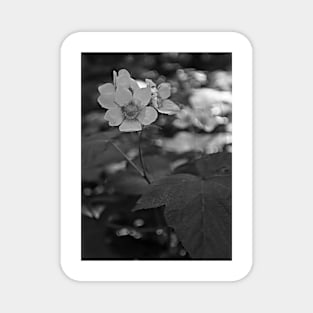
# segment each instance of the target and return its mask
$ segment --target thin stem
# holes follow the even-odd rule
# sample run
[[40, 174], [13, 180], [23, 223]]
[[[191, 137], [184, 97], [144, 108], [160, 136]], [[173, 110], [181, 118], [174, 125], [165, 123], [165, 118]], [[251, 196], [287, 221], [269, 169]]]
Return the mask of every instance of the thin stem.
[[130, 158], [113, 142], [111, 140], [110, 142], [116, 149], [117, 150], [119, 151], [132, 167], [145, 179], [144, 174]]
[[[142, 137], [143, 130], [138, 133], [139, 137], [139, 145], [138, 143], [139, 151], [139, 157], [140, 161], [144, 176], [143, 176], [150, 185], [152, 183], [147, 175], [147, 172], [145, 166], [143, 156], [141, 145]], [[154, 215], [158, 228], [163, 227], [162, 222], [162, 220], [160, 214], [161, 210], [157, 210], [153, 209]]]
[[139, 157], [141, 165], [143, 172], [143, 176], [148, 183], [149, 184], [151, 184], [151, 182], [147, 175], [147, 173], [144, 163], [142, 151], [141, 146], [141, 140], [143, 131], [140, 131], [139, 134]]

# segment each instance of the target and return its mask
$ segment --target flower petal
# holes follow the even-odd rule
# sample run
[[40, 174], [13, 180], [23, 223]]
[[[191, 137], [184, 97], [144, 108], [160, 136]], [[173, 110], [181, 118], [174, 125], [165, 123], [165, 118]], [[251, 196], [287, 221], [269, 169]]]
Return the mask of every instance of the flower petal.
[[131, 79], [130, 82], [130, 87], [133, 91], [133, 92], [140, 88], [137, 82], [135, 81], [137, 80]]
[[126, 76], [130, 77], [131, 76], [129, 72], [125, 69], [121, 69], [120, 71], [119, 69], [118, 76]]
[[116, 92], [115, 95], [115, 102], [121, 106], [124, 106], [130, 103], [132, 99], [132, 95], [130, 91], [129, 90], [125, 88], [119, 87]]
[[144, 107], [141, 111], [137, 117], [137, 118], [141, 124], [146, 125], [148, 125], [152, 123], [157, 119], [158, 115], [157, 111], [153, 108], [149, 106], [148, 107]]
[[108, 109], [112, 107], [114, 104], [114, 97], [115, 89], [112, 83], [107, 83], [98, 87], [98, 92], [99, 90], [100, 95], [98, 98], [98, 103], [99, 103], [101, 107]]
[[115, 107], [117, 105], [114, 102], [114, 94], [108, 95], [100, 94], [100, 95], [97, 100], [101, 107], [108, 109]]
[[172, 115], [177, 113], [181, 110], [180, 109], [175, 103], [170, 100], [166, 99], [167, 100], [163, 100], [159, 108], [158, 109], [159, 112], [165, 114]]
[[110, 126], [116, 126], [120, 125], [123, 121], [124, 117], [122, 111], [120, 107], [116, 106], [117, 107], [108, 110], [104, 116], [104, 119], [108, 121]]
[[145, 88], [140, 88], [134, 91], [133, 99], [135, 103], [136, 104], [143, 107], [144, 106], [148, 105], [149, 101], [150, 103], [151, 95], [151, 89], [147, 87]]
[[121, 76], [118, 76], [116, 79], [116, 84], [117, 88], [122, 87], [127, 89], [130, 88], [131, 80], [131, 78], [129, 76], [125, 75]]
[[158, 86], [158, 90], [159, 96], [161, 99], [168, 99], [166, 98], [170, 97], [171, 93], [171, 88], [170, 84], [166, 83], [162, 83]]
[[131, 132], [138, 131], [142, 130], [142, 127], [138, 120], [134, 120], [136, 119], [132, 120], [125, 119], [119, 127], [119, 130], [123, 132]]
[[111, 94], [115, 92], [115, 89], [113, 84], [109, 83], [106, 83], [98, 87], [98, 92], [99, 90], [100, 94]]

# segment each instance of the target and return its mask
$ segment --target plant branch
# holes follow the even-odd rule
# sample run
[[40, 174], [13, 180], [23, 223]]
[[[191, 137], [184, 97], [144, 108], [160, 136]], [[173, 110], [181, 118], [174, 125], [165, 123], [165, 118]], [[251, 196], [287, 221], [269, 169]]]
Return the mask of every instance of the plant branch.
[[145, 178], [144, 174], [130, 158], [113, 142], [111, 140], [110, 143], [114, 146], [117, 151], [119, 151], [132, 167], [144, 178]]
[[143, 172], [143, 176], [148, 183], [149, 184], [151, 184], [151, 182], [147, 175], [147, 173], [144, 163], [142, 151], [141, 146], [141, 140], [143, 131], [140, 131], [139, 134], [139, 157], [141, 165]]

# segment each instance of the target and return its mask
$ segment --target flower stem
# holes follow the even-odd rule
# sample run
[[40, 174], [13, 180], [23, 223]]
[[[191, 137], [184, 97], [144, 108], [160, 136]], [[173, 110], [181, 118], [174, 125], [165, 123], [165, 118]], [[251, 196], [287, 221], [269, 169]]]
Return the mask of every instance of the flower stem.
[[145, 179], [144, 174], [130, 158], [113, 142], [111, 140], [110, 142], [115, 148], [115, 149], [119, 151], [132, 167]]
[[147, 173], [144, 163], [142, 151], [141, 146], [141, 140], [143, 131], [141, 131], [137, 134], [139, 134], [139, 157], [141, 165], [143, 172], [143, 176], [149, 185], [150, 183], [151, 185], [151, 182], [147, 175]]

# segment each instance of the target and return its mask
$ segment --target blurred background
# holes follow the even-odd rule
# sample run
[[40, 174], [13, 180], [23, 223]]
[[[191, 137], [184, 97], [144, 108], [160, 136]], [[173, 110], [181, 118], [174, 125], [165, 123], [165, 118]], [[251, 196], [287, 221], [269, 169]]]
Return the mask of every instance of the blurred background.
[[187, 163], [203, 155], [224, 151], [231, 152], [232, 112], [232, 76], [231, 67], [232, 57], [230, 53], [199, 54], [177, 53], [151, 54], [108, 54], [88, 53], [82, 55], [82, 259], [189, 259], [189, 255], [179, 241], [174, 231], [167, 227], [163, 215], [162, 208], [132, 212], [137, 200], [145, 191], [147, 184], [127, 163], [121, 154], [108, 140], [112, 141], [140, 167], [138, 152], [138, 135], [134, 133], [120, 133], [117, 127], [110, 127], [104, 119], [105, 110], [98, 105], [98, 86], [112, 81], [112, 70], [126, 69], [131, 73], [132, 77], [143, 84], [147, 78], [158, 84], [166, 82], [171, 84], [171, 98], [181, 109], [178, 114], [170, 116], [160, 114], [157, 122], [145, 128], [142, 138], [143, 142], [142, 146], [146, 168], [152, 181], [178, 171]]

